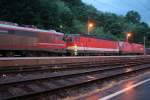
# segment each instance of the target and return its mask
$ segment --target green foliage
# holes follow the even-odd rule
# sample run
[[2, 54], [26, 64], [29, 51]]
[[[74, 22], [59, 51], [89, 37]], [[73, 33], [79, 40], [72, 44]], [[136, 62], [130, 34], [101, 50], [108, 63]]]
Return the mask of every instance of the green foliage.
[[106, 33], [107, 34], [104, 29], [103, 27], [96, 27], [98, 28], [94, 29], [92, 33], [97, 36], [98, 35]]
[[125, 15], [127, 16], [121, 16], [111, 13], [105, 13], [97, 10], [97, 9], [90, 5], [85, 4], [80, 0], [0, 0], [0, 10], [1, 8], [0, 15], [0, 20], [8, 21], [17, 23], [22, 24], [30, 24], [38, 26], [39, 28], [50, 29], [54, 29], [54, 30], [63, 32], [67, 34], [72, 33], [87, 33], [87, 23], [90, 18], [95, 24], [95, 26], [93, 29], [89, 34], [109, 39], [118, 40], [125, 40], [125, 36], [127, 32], [132, 32], [133, 34], [131, 39], [129, 40], [132, 42], [143, 42], [143, 38], [144, 34], [147, 38], [150, 38], [150, 28], [146, 23], [139, 21], [141, 20], [141, 16], [135, 11], [130, 11]]
[[117, 36], [115, 36], [109, 32], [105, 32], [104, 28], [102, 27], [98, 27], [94, 29], [90, 34], [94, 36], [100, 37], [100, 38], [114, 40], [119, 40], [115, 37]]
[[136, 23], [140, 22], [141, 17], [140, 16], [138, 13], [139, 12], [134, 11], [130, 11], [126, 14], [126, 18], [128, 22]]
[[73, 20], [73, 28], [72, 33], [86, 33], [86, 25], [80, 21], [78, 20]]

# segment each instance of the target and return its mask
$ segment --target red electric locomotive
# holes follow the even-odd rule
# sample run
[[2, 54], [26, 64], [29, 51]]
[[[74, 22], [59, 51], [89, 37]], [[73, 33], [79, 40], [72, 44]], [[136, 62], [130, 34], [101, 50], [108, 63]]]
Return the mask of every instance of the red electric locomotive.
[[144, 54], [144, 46], [141, 44], [132, 43], [133, 50], [133, 54]]
[[139, 55], [140, 54], [144, 54], [144, 46], [141, 44], [132, 43], [126, 42], [119, 42], [120, 53], [123, 55], [128, 55], [126, 54], [130, 55], [128, 54], [133, 55], [134, 54], [135, 56], [135, 54]]
[[77, 35], [73, 34], [71, 36], [70, 34], [67, 38], [67, 50], [69, 55], [115, 55], [119, 54], [119, 49], [118, 42], [116, 41], [107, 40], [94, 37], [82, 35], [76, 34]]
[[41, 30], [41, 29], [34, 28], [20, 27], [15, 24], [16, 25], [5, 25], [8, 23], [0, 23], [0, 56], [15, 56], [19, 55], [20, 56], [41, 56], [62, 55], [66, 53], [66, 44], [63, 40], [64, 35], [65, 34], [54, 31]]
[[69, 55], [122, 55], [139, 54], [143, 54], [144, 52], [144, 46], [141, 44], [132, 43], [120, 41], [117, 41], [107, 40], [95, 37], [85, 35], [73, 34], [72, 35], [68, 35], [67, 40], [67, 51]]

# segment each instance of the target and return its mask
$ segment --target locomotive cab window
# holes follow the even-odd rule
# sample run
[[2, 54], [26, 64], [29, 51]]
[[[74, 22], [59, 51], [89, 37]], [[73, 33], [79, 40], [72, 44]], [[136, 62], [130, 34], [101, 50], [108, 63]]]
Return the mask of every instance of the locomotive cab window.
[[73, 42], [73, 37], [70, 35], [65, 35], [64, 38], [65, 41], [69, 42]]
[[74, 41], [73, 37], [67, 37], [67, 42], [73, 42]]
[[76, 41], [79, 42], [80, 40], [80, 36], [77, 34], [70, 34], [72, 35], [68, 35], [66, 38], [66, 39], [68, 42], [72, 42]]

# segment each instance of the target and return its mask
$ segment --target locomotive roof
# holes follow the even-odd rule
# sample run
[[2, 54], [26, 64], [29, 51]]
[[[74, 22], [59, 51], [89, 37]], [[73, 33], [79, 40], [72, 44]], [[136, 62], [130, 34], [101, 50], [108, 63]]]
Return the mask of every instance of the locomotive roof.
[[118, 41], [110, 38], [107, 38], [99, 36], [92, 35], [84, 34], [71, 34], [69, 35], [78, 36], [82, 36], [91, 38], [100, 39], [107, 40], [116, 41]]
[[0, 24], [0, 28], [5, 28], [19, 30], [29, 31], [38, 32], [43, 32], [50, 33], [51, 32], [55, 34], [62, 35], [65, 33], [56, 32], [55, 30], [46, 30], [42, 29], [30, 28], [25, 27], [17, 26], [12, 25]]

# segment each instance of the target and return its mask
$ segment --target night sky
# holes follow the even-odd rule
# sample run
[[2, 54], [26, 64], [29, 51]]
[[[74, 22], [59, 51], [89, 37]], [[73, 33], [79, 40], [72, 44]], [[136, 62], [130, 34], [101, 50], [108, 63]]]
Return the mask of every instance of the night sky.
[[125, 15], [128, 11], [133, 10], [138, 12], [141, 16], [142, 21], [143, 21], [149, 24], [150, 27], [150, 0], [81, 0], [84, 2], [88, 4], [92, 5], [99, 10], [105, 12], [110, 12], [115, 13], [119, 15]]

